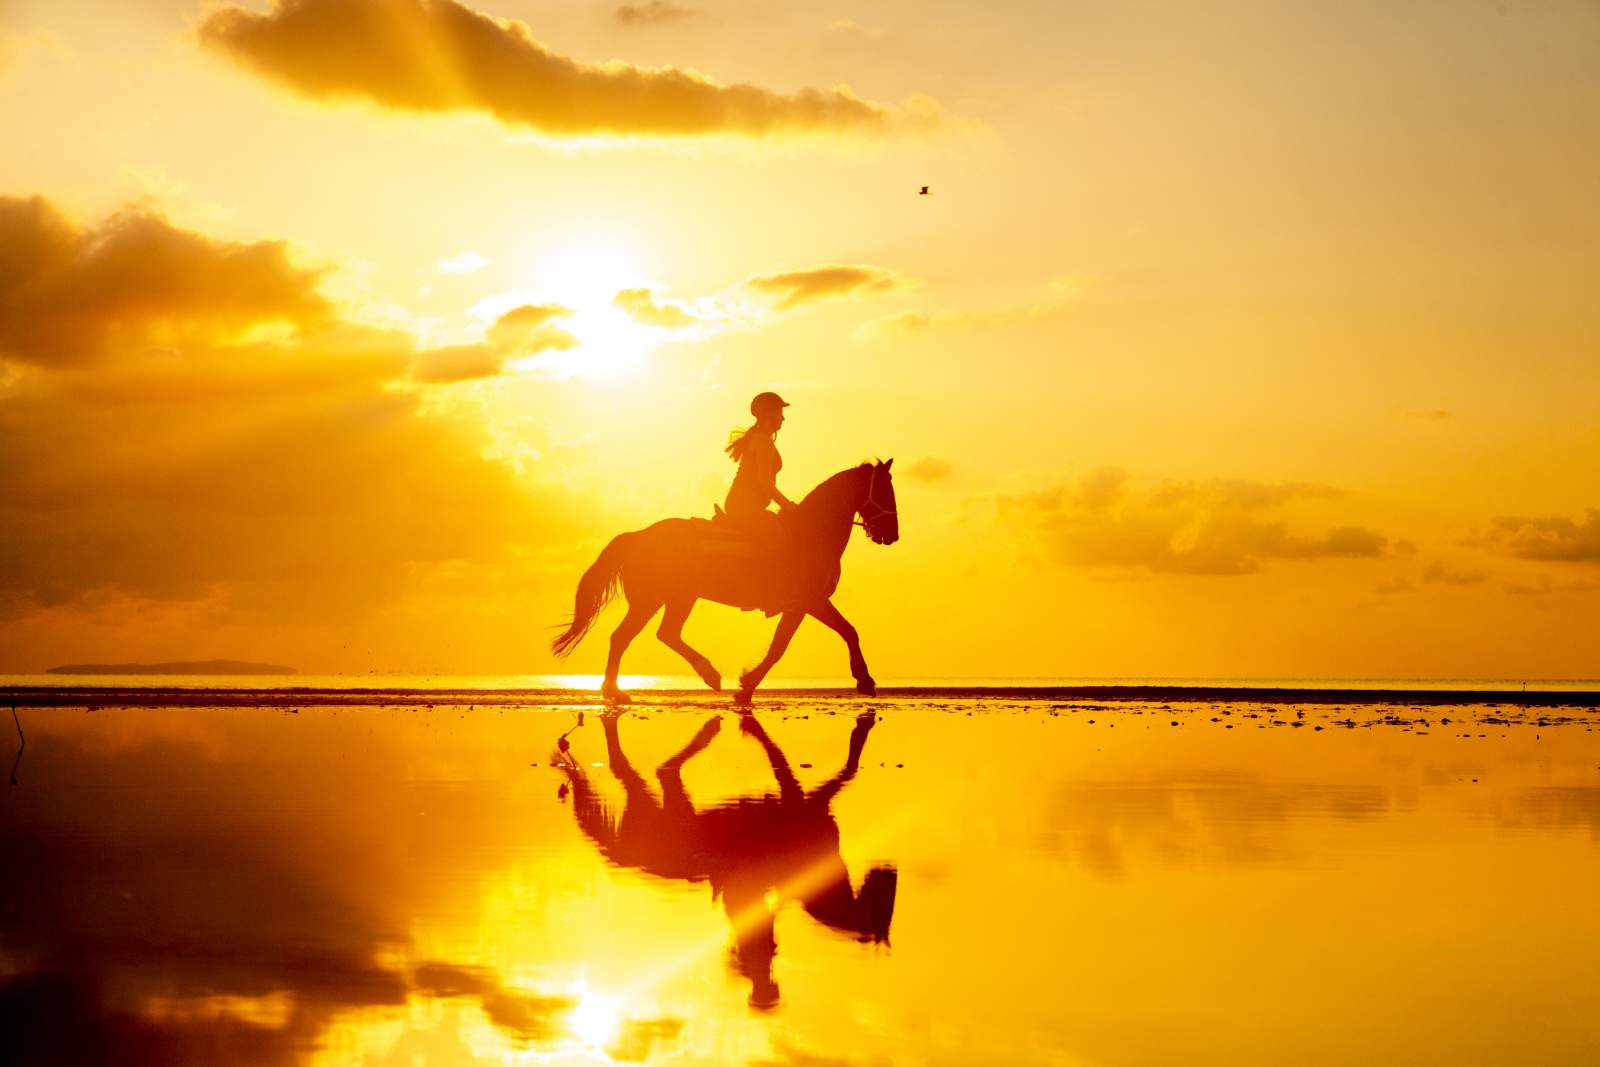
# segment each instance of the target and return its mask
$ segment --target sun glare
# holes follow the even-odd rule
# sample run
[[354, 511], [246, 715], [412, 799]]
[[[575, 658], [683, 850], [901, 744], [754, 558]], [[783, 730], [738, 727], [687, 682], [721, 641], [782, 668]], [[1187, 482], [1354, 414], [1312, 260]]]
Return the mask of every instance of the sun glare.
[[568, 1024], [574, 1035], [584, 1044], [593, 1047], [604, 1047], [615, 1039], [618, 1029], [618, 1015], [616, 1003], [609, 997], [586, 990], [568, 1016]]
[[578, 347], [564, 351], [545, 353], [519, 362], [514, 369], [599, 380], [623, 378], [638, 370], [659, 332], [637, 322], [614, 302], [618, 292], [636, 285], [642, 273], [642, 258], [635, 243], [623, 234], [596, 232], [559, 240], [532, 265], [531, 282], [541, 298], [573, 309], [560, 325], [579, 340]]

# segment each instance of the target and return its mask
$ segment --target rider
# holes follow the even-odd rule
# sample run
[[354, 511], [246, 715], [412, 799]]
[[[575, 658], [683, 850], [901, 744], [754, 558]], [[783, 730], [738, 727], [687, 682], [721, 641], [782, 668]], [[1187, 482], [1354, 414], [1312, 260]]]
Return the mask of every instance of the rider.
[[724, 451], [740, 465], [724, 504], [725, 513], [733, 522], [762, 536], [772, 536], [776, 517], [768, 508], [773, 501], [786, 510], [796, 505], [776, 487], [776, 477], [783, 464], [773, 439], [785, 420], [784, 409], [789, 404], [771, 391], [758, 394], [751, 401], [750, 410], [756, 421], [750, 427], [734, 432]]

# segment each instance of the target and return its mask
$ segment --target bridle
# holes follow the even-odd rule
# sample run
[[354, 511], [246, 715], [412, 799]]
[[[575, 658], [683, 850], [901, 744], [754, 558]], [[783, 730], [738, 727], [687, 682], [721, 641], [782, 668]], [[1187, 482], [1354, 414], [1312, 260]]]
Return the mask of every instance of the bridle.
[[[853, 520], [853, 525], [861, 526], [865, 531], [869, 523], [886, 517], [897, 517], [897, 509], [882, 506], [875, 498], [876, 478], [881, 468], [874, 465], [870, 476], [868, 492], [865, 500], [858, 510], [860, 520]], [[873, 509], [869, 515], [868, 511], [869, 507]]]

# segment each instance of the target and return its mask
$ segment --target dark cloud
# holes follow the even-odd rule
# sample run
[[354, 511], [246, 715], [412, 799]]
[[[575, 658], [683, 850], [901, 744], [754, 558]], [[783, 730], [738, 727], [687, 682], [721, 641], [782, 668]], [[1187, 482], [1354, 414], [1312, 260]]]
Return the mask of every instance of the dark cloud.
[[521, 22], [490, 17], [448, 0], [277, 0], [266, 15], [231, 5], [207, 14], [198, 31], [202, 43], [263, 76], [318, 99], [358, 99], [405, 111], [486, 113], [508, 124], [569, 136], [600, 134], [679, 136], [724, 133], [759, 137], [793, 132], [880, 133], [898, 125], [934, 123], [931, 106], [920, 104], [914, 120], [837, 88], [780, 93], [750, 85], [724, 85], [686, 69], [637, 67], [618, 61], [593, 65], [553, 53]]
[[691, 326], [701, 321], [677, 302], [658, 300], [648, 288], [634, 288], [619, 291], [614, 298], [614, 304], [628, 313], [634, 320], [646, 325], [670, 329]]
[[1487, 578], [1487, 574], [1481, 571], [1463, 570], [1455, 570], [1436, 560], [1426, 566], [1422, 575], [1422, 581], [1427, 584], [1442, 584], [1456, 586], [1464, 586], [1482, 584]]
[[283, 242], [230, 243], [178, 229], [156, 214], [129, 210], [87, 229], [76, 226], [43, 198], [0, 197], [0, 357], [47, 367], [80, 366], [145, 348], [231, 342], [263, 327], [314, 328], [329, 318], [330, 306], [320, 294], [321, 273], [292, 265]]
[[[0, 242], [2, 361], [35, 368], [14, 376], [0, 396], [0, 625], [23, 626], [33, 610], [106, 596], [233, 605], [232, 611], [288, 611], [296, 618], [350, 618], [398, 598], [420, 568], [503, 562], [511, 546], [544, 532], [560, 537], [563, 509], [520, 486], [506, 467], [483, 458], [484, 444], [474, 431], [424, 413], [418, 391], [402, 387], [420, 358], [409, 336], [339, 321], [317, 289], [321, 273], [293, 267], [279, 243], [229, 244], [175, 228], [160, 217], [127, 213], [80, 231], [43, 200], [0, 202], [9, 241]], [[490, 331], [496, 359], [540, 341], [559, 309], [516, 309]], [[423, 354], [420, 363], [435, 370], [466, 353]], [[456, 365], [453, 376], [492, 369]]]
[[1502, 516], [1494, 519], [1486, 539], [1489, 546], [1507, 555], [1530, 560], [1589, 563], [1600, 562], [1600, 509], [1588, 509], [1584, 522], [1579, 522], [1563, 516], [1540, 518]]
[[684, 7], [662, 0], [651, 0], [641, 5], [624, 4], [616, 9], [614, 16], [619, 23], [630, 26], [649, 25], [681, 21], [702, 15], [701, 9]]
[[949, 461], [941, 458], [929, 456], [915, 461], [902, 468], [901, 473], [912, 480], [931, 483], [947, 480], [953, 474], [953, 468]]
[[1169, 573], [1228, 576], [1254, 573], [1264, 560], [1371, 559], [1386, 554], [1388, 538], [1365, 527], [1344, 524], [1314, 537], [1291, 533], [1284, 522], [1268, 520], [1261, 514], [1290, 504], [1338, 495], [1325, 487], [1297, 484], [1268, 484], [1234, 480], [1170, 483], [1140, 494], [1129, 490], [1126, 472], [1104, 468], [1086, 475], [1079, 483], [997, 498], [997, 514], [1001, 522], [1020, 522], [1037, 530], [1056, 558], [1067, 564], [1140, 568]]
[[744, 283], [745, 288], [764, 295], [778, 298], [773, 310], [786, 311], [808, 304], [837, 297], [890, 290], [906, 281], [903, 277], [883, 268], [854, 265], [826, 265], [800, 270], [781, 272], [753, 277]]
[[1532, 583], [1510, 583], [1505, 586], [1506, 591], [1512, 595], [1534, 597], [1541, 597], [1553, 594], [1572, 593], [1587, 593], [1600, 590], [1600, 581], [1581, 580], [1555, 581], [1548, 575], [1541, 575]]

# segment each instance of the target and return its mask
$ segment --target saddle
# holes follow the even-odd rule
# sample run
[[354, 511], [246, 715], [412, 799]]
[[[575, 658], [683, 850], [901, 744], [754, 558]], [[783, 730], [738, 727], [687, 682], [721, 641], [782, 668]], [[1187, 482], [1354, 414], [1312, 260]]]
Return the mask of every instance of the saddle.
[[761, 610], [770, 617], [787, 609], [795, 598], [797, 561], [792, 558], [777, 513], [752, 521], [734, 518], [715, 505], [712, 519], [694, 518], [689, 520], [695, 535], [695, 553], [701, 562], [723, 569], [729, 568], [744, 575], [747, 596], [739, 598], [737, 605], [744, 610]]

